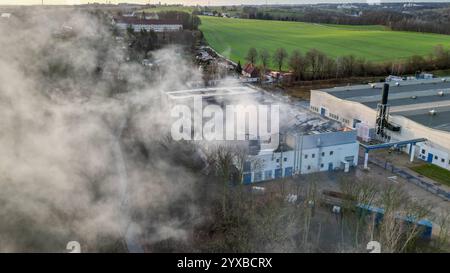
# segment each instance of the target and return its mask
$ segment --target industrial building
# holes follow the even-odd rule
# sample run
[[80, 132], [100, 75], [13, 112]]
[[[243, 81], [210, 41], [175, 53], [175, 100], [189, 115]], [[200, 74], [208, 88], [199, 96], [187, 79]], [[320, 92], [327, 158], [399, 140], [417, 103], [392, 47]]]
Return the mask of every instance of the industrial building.
[[[410, 154], [412, 159], [416, 157], [450, 170], [450, 79], [444, 78], [434, 78], [436, 79], [414, 80], [373, 84], [339, 87], [311, 91], [310, 109], [322, 116], [336, 120], [348, 127], [357, 129], [359, 138], [368, 141], [375, 138], [386, 143], [412, 141], [403, 148]], [[384, 85], [386, 90], [385, 96], [381, 96]]]
[[274, 95], [247, 85], [237, 85], [237, 86], [202, 88], [166, 92], [168, 100], [175, 104], [185, 103], [193, 105], [193, 97], [202, 97], [204, 107], [208, 104], [217, 104], [225, 107], [230, 103], [248, 103], [269, 105], [280, 104], [279, 127], [279, 132], [263, 139], [249, 136], [246, 139], [248, 147], [248, 153], [243, 168], [243, 183], [246, 184], [296, 175], [325, 171], [334, 171], [338, 170], [349, 171], [350, 167], [358, 165], [358, 158], [359, 144], [356, 130], [345, 128], [337, 122], [312, 112], [300, 102], [284, 97]]
[[118, 29], [122, 31], [126, 31], [130, 26], [134, 32], [139, 32], [144, 30], [146, 31], [163, 32], [167, 32], [182, 31], [183, 27], [182, 23], [176, 20], [147, 19], [143, 19], [134, 17], [127, 17], [122, 16], [122, 17], [113, 17], [113, 23]]
[[246, 184], [296, 175], [301, 174], [308, 174], [317, 172], [341, 170], [347, 172], [353, 166], [358, 165], [358, 143], [355, 130], [346, 130], [324, 129], [319, 131], [313, 130], [308, 132], [294, 131], [287, 133], [276, 147], [261, 149], [257, 149], [255, 154], [249, 155], [248, 160], [244, 166], [243, 183]]

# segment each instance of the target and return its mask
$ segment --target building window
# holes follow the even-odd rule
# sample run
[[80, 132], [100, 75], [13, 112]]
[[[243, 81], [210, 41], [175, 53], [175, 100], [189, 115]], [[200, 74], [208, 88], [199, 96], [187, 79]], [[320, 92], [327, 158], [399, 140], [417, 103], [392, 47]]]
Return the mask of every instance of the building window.
[[309, 171], [311, 168], [311, 166], [308, 165], [307, 168]]
[[269, 171], [265, 171], [265, 178], [266, 180], [274, 178], [272, 176], [272, 170], [267, 170]]
[[285, 163], [287, 160], [287, 158], [285, 156], [283, 160], [284, 160]]
[[316, 111], [314, 112], [319, 112], [319, 111], [318, 107], [312, 106], [311, 105], [311, 110]]
[[279, 163], [279, 158], [278, 159], [277, 157], [276, 162]]
[[254, 181], [257, 182], [261, 181], [262, 179], [262, 172], [255, 172], [254, 177]]
[[251, 170], [251, 163], [250, 161], [246, 161], [244, 162], [243, 171], [246, 172], [250, 172]]
[[305, 156], [305, 159], [309, 158], [308, 157], [307, 153]]
[[427, 153], [426, 152], [425, 149], [422, 149], [421, 152], [423, 154]]
[[354, 156], [347, 156], [346, 158], [345, 156], [345, 161], [348, 162], [353, 162], [354, 160]]
[[335, 114], [331, 113], [329, 113], [329, 117], [330, 117], [336, 120], [339, 120], [339, 116]]
[[315, 154], [312, 154], [312, 158], [315, 158]]
[[321, 152], [323, 153], [321, 154], [323, 158], [325, 156], [325, 152]]
[[321, 165], [320, 163], [320, 167], [323, 168], [324, 166], [323, 162]]
[[438, 156], [434, 156], [434, 159], [437, 160], [438, 158]]
[[443, 159], [441, 159], [441, 162], [444, 163], [446, 161]]
[[335, 152], [331, 151], [329, 153], [330, 155], [334, 155], [332, 154]]

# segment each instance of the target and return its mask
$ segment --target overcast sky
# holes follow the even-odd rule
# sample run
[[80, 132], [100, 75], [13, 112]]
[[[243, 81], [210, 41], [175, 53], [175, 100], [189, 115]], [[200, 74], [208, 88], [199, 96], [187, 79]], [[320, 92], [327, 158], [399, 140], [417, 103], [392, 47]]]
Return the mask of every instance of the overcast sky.
[[[265, 4], [266, 0], [160, 0], [162, 1], [156, 0], [43, 0], [45, 4], [83, 4], [91, 2], [106, 3], [121, 3], [125, 2], [146, 4], [149, 3], [154, 4], [159, 2], [164, 3], [173, 4], [196, 5], [194, 4], [205, 5], [223, 5], [246, 4]], [[378, 0], [307, 0], [267, 0], [268, 4], [299, 4], [322, 3], [338, 3], [361, 2], [373, 2]], [[16, 4], [20, 5], [27, 4], [25, 5], [41, 4], [41, 0], [0, 0], [0, 5], [5, 4]], [[383, 0], [382, 2], [445, 2], [449, 0], [391, 0], [387, 1]]]

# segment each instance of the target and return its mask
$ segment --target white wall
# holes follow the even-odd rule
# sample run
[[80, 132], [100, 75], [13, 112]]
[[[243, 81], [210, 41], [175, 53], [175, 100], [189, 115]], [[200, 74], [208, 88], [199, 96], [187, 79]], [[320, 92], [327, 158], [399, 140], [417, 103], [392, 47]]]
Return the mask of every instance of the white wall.
[[[340, 99], [327, 93], [322, 91], [312, 90], [311, 95], [310, 106], [311, 110], [320, 114], [322, 108], [326, 109], [325, 116], [338, 121], [342, 123], [349, 128], [353, 128], [353, 120], [356, 119], [361, 121], [369, 125], [369, 127], [374, 128], [376, 121], [376, 110], [375, 110], [357, 102], [349, 101]], [[337, 120], [334, 115], [338, 116]], [[331, 113], [334, 116], [330, 116]]]
[[[135, 24], [133, 25], [132, 25], [134, 32], [139, 32], [143, 29], [147, 31], [154, 30], [152, 31], [158, 32], [179, 31], [183, 29], [182, 25], [145, 25]], [[121, 23], [117, 23], [116, 25], [119, 29], [123, 30], [127, 29], [129, 25], [127, 24]]]
[[[285, 176], [285, 168], [293, 167], [294, 151], [288, 151], [282, 153], [282, 158], [280, 153], [267, 153], [254, 156], [251, 156], [249, 160], [253, 162], [252, 167], [252, 182], [255, 182], [255, 173], [262, 172], [262, 180], [269, 180], [275, 178], [275, 169], [282, 168], [282, 175]], [[266, 171], [272, 171], [272, 177], [266, 177]]]
[[[351, 165], [356, 166], [358, 162], [359, 143], [355, 141], [354, 143], [344, 144], [325, 147], [303, 150], [301, 156], [301, 160], [299, 159], [297, 164], [300, 166], [301, 163], [301, 173], [305, 174], [324, 171], [328, 171], [330, 162], [333, 164], [333, 169], [341, 168], [341, 162], [346, 160], [344, 158], [353, 156], [353, 162], [351, 162]], [[324, 154], [322, 157], [322, 153]]]
[[415, 156], [424, 161], [428, 162], [428, 157], [430, 153], [432, 156], [432, 163], [443, 168], [450, 170], [450, 166], [449, 159], [450, 161], [449, 153], [444, 151], [443, 150], [439, 148], [433, 147], [426, 143], [418, 143], [416, 146]]
[[[316, 172], [328, 171], [329, 167], [329, 163], [333, 163], [333, 170], [337, 169], [341, 169], [341, 162], [346, 160], [344, 158], [353, 156], [353, 161], [349, 164], [355, 166], [358, 164], [358, 158], [359, 144], [356, 140], [354, 143], [343, 144], [311, 149], [306, 149], [301, 153], [302, 159], [297, 161], [299, 170], [301, 165], [301, 174], [308, 174]], [[258, 172], [262, 172], [262, 180], [259, 181], [274, 179], [275, 177], [275, 169], [282, 168], [282, 174], [284, 178], [286, 168], [292, 167], [294, 173], [296, 169], [294, 160], [295, 152], [293, 151], [282, 152], [283, 157], [281, 157], [281, 153], [269, 153], [252, 156], [248, 159], [252, 162], [252, 182], [257, 182], [254, 175]], [[266, 171], [272, 171], [272, 177], [266, 177]], [[324, 156], [321, 155], [323, 151]]]
[[[434, 164], [449, 169], [450, 147], [450, 133], [445, 131], [436, 130], [413, 121], [405, 117], [396, 115], [391, 113], [389, 120], [396, 124], [400, 125], [401, 129], [400, 133], [388, 131], [388, 133], [391, 137], [391, 141], [407, 140], [419, 138], [426, 138], [428, 141], [422, 145], [427, 145], [431, 153], [438, 155], [438, 159], [433, 161]], [[376, 119], [376, 110], [370, 108], [357, 102], [349, 101], [340, 99], [322, 91], [312, 90], [310, 106], [311, 110], [320, 113], [320, 108], [325, 108], [327, 118], [331, 114], [339, 116], [339, 121], [348, 127], [352, 127], [355, 118], [369, 125], [370, 128], [374, 128]], [[344, 118], [350, 122], [348, 123], [343, 122]], [[417, 149], [416, 150], [416, 155], [419, 155]]]

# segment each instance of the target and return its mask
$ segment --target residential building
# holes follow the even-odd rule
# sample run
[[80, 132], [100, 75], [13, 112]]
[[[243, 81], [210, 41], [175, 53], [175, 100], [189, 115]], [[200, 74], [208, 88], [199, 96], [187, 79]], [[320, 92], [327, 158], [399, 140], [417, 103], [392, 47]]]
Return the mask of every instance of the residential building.
[[243, 67], [242, 71], [242, 75], [247, 78], [249, 78], [258, 79], [260, 76], [260, 72], [258, 68], [254, 65], [250, 63], [248, 63]]

